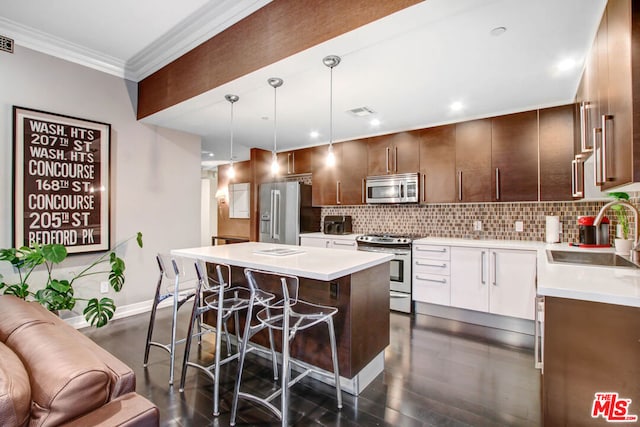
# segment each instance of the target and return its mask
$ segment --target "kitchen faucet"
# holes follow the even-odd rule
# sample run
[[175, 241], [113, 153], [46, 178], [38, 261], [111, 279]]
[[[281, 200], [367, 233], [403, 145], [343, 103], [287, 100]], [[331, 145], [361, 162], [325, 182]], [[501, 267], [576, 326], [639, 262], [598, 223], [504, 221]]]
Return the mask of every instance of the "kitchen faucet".
[[639, 214], [638, 209], [630, 203], [624, 200], [613, 200], [602, 207], [595, 219], [593, 225], [597, 228], [600, 224], [604, 216], [607, 209], [612, 206], [617, 205], [625, 206], [633, 212], [634, 218], [634, 227], [635, 235], [633, 247], [630, 255], [631, 261], [635, 263], [637, 262], [639, 246], [639, 226], [638, 222]]

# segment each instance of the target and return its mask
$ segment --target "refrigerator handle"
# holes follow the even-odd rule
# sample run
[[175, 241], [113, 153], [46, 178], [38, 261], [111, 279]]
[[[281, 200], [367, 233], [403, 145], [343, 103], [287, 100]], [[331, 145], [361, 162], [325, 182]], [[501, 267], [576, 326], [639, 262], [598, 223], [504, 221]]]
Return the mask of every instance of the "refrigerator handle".
[[280, 205], [281, 197], [280, 190], [272, 190], [272, 238], [279, 240], [280, 224]]

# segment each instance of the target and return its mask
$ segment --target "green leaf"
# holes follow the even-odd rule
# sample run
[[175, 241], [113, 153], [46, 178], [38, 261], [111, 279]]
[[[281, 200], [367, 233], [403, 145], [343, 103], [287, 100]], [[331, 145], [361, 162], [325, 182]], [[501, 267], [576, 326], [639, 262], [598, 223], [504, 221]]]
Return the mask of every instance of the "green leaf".
[[95, 327], [99, 328], [107, 324], [109, 320], [113, 317], [115, 310], [115, 306], [114, 301], [110, 298], [103, 298], [99, 300], [96, 298], [92, 298], [88, 303], [83, 312], [88, 323]]
[[49, 286], [54, 290], [59, 293], [68, 293], [71, 289], [72, 291], [69, 281], [65, 280], [60, 280], [54, 279], [50, 282]]
[[137, 243], [140, 248], [142, 248], [143, 247], [142, 234], [141, 232], [138, 232], [136, 238]]
[[111, 271], [109, 275], [109, 279], [111, 287], [117, 292], [121, 290], [125, 282], [124, 272], [126, 267], [125, 266], [125, 262], [120, 258], [115, 255], [115, 253], [111, 253], [110, 259], [111, 265]]
[[9, 286], [8, 285], [3, 294], [12, 295], [22, 299], [26, 299], [29, 295], [28, 286], [27, 284], [15, 284]]
[[46, 260], [51, 262], [57, 264], [63, 261], [67, 256], [67, 251], [64, 245], [57, 244], [50, 244], [42, 246], [42, 254]]
[[609, 192], [608, 195], [618, 200], [629, 200], [630, 198], [629, 194], [625, 192]]
[[0, 249], [0, 261], [7, 261], [11, 263], [12, 265], [17, 266], [21, 261], [19, 257], [17, 255], [17, 250], [14, 248], [11, 248], [7, 249]]

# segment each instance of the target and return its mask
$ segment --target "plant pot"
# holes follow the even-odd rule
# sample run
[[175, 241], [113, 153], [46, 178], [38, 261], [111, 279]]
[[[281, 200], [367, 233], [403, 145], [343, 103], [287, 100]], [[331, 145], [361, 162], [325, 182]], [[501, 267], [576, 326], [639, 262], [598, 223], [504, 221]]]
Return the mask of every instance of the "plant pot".
[[633, 241], [628, 239], [624, 239], [616, 238], [614, 241], [615, 248], [615, 252], [620, 255], [624, 256], [628, 256], [629, 255], [633, 245]]

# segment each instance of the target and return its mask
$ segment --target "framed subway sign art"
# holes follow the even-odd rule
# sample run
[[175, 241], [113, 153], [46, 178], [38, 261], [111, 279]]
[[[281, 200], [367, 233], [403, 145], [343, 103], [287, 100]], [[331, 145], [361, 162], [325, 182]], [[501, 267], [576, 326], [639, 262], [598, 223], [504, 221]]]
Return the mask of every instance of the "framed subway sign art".
[[16, 247], [55, 243], [65, 245], [69, 253], [78, 253], [108, 250], [110, 242], [109, 206], [110, 182], [110, 125], [103, 123], [13, 106], [14, 126], [14, 242]]

